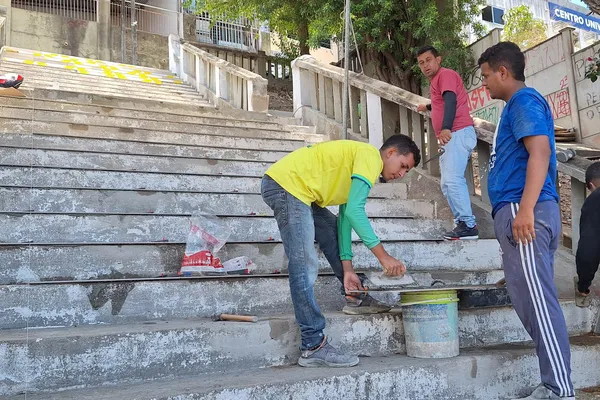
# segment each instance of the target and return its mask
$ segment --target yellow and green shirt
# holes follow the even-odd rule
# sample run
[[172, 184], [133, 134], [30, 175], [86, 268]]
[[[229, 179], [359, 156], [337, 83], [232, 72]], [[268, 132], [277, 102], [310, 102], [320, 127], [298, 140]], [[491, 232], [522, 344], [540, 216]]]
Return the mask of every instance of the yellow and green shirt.
[[309, 206], [313, 203], [321, 207], [340, 205], [338, 221], [338, 237], [341, 260], [352, 260], [351, 241], [351, 232], [353, 228], [363, 242], [371, 249], [380, 243], [369, 222], [364, 208], [370, 190], [378, 179], [383, 169], [383, 162], [378, 149], [369, 144], [348, 140], [340, 140], [326, 142], [301, 148], [289, 154], [270, 167], [266, 173], [289, 193]]

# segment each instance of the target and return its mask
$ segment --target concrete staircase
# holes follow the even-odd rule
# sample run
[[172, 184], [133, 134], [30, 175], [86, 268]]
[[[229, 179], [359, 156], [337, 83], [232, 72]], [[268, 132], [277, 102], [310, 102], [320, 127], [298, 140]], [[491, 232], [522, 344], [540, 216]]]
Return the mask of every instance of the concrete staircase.
[[[0, 97], [0, 324], [0, 397], [7, 398], [58, 399], [495, 399], [514, 395], [523, 387], [537, 384], [537, 363], [531, 348], [519, 344], [529, 339], [511, 307], [460, 310], [461, 357], [445, 360], [418, 360], [405, 357], [401, 312], [370, 316], [347, 316], [340, 313], [339, 285], [323, 257], [316, 289], [333, 344], [365, 357], [357, 368], [341, 370], [295, 368], [299, 337], [292, 313], [283, 249], [275, 222], [259, 194], [260, 177], [270, 164], [298, 147], [328, 139], [309, 127], [293, 125], [295, 120], [256, 113], [218, 110], [166, 71], [126, 74], [136, 67], [14, 49], [4, 50], [0, 71], [18, 71], [26, 77], [22, 88], [28, 98]], [[389, 252], [407, 263], [416, 279], [425, 284], [438, 280], [451, 284], [490, 284], [503, 277], [497, 242], [492, 238], [466, 243], [438, 241], [450, 222], [437, 219], [436, 203], [411, 199], [406, 183], [391, 183], [374, 187], [367, 211]], [[259, 266], [254, 277], [180, 279], [177, 275], [185, 245], [190, 215], [199, 210], [222, 216], [233, 231], [222, 258], [247, 255]], [[594, 337], [576, 338], [592, 332], [597, 308], [580, 309], [569, 299], [562, 302], [573, 343], [573, 375], [578, 387], [598, 385], [600, 365], [600, 342]], [[262, 316], [257, 324], [212, 322], [209, 317], [217, 312], [246, 313]], [[362, 270], [379, 269], [377, 261], [358, 240], [354, 245], [355, 265]]]

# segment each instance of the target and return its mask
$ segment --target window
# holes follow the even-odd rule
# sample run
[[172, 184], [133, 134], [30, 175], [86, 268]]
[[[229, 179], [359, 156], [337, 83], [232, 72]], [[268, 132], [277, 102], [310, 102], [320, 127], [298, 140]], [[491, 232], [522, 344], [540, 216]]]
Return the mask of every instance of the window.
[[503, 17], [504, 13], [504, 10], [492, 6], [488, 6], [482, 9], [482, 18], [485, 22], [486, 21], [501, 25], [504, 25]]

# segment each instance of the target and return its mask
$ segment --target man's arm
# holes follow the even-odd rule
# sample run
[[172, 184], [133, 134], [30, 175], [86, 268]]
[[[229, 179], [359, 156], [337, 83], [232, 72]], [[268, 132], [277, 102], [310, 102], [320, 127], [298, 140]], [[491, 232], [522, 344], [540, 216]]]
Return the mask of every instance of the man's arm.
[[525, 244], [530, 242], [535, 238], [534, 215], [534, 208], [538, 200], [547, 176], [551, 154], [552, 154], [548, 136], [544, 135], [528, 136], [522, 139], [529, 154], [524, 191], [516, 218], [513, 222], [513, 236], [515, 241]]
[[[348, 221], [349, 226], [354, 230], [363, 242], [373, 253], [378, 259], [387, 274], [396, 276], [404, 273], [405, 269], [404, 265], [386, 252], [372, 228], [365, 211], [365, 207], [370, 189], [370, 187], [366, 182], [359, 178], [353, 178], [348, 201], [344, 208], [344, 219]], [[350, 243], [349, 245], [340, 243], [340, 253], [343, 261], [352, 252], [347, 250], [348, 246], [351, 246], [351, 238], [347, 239], [344, 232], [338, 232], [342, 235], [341, 239]], [[347, 232], [347, 228], [345, 222], [341, 221], [337, 226]]]
[[588, 293], [592, 282], [600, 264], [600, 192], [598, 193], [593, 193], [584, 204], [581, 214], [580, 223], [580, 237], [576, 255], [576, 261], [578, 280], [578, 291], [581, 293]]
[[444, 114], [442, 124], [442, 129], [440, 133], [439, 140], [442, 145], [446, 145], [450, 141], [452, 137], [452, 128], [454, 124], [456, 113], [457, 100], [456, 95], [453, 91], [445, 91], [442, 96], [444, 101]]

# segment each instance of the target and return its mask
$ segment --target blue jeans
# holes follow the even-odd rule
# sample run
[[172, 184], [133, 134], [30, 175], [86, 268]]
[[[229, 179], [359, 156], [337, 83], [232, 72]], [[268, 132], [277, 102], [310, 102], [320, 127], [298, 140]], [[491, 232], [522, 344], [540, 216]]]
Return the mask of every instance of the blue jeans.
[[289, 261], [289, 283], [296, 320], [300, 328], [302, 341], [301, 350], [313, 349], [322, 343], [324, 337], [325, 319], [316, 301], [314, 290], [314, 286], [318, 273], [318, 258], [314, 243], [316, 240], [332, 268], [337, 278], [343, 283], [343, 269], [339, 254], [337, 234], [337, 217], [327, 209], [314, 205], [308, 206], [290, 194], [271, 178], [266, 175], [262, 178], [261, 191], [262, 197], [266, 204], [273, 210], [280, 232], [285, 251]]
[[441, 178], [441, 189], [444, 196], [447, 200], [454, 217], [455, 224], [461, 221], [466, 223], [469, 228], [475, 227], [476, 223], [472, 210], [470, 196], [465, 175], [466, 167], [470, 156], [477, 143], [477, 137], [473, 126], [470, 126], [452, 133], [452, 138], [449, 143], [444, 146], [445, 152], [440, 158]]

